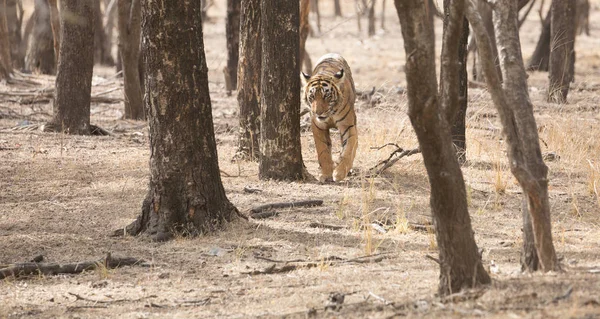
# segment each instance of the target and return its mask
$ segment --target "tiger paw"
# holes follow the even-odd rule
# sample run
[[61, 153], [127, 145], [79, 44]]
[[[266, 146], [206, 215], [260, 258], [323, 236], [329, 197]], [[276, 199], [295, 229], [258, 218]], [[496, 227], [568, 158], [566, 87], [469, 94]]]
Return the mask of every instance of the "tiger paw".
[[342, 180], [345, 179], [348, 174], [348, 171], [344, 169], [336, 169], [334, 173], [333, 180], [333, 181], [337, 182]]
[[328, 176], [324, 175], [320, 175], [319, 180], [320, 183], [330, 183], [334, 181], [333, 177], [330, 175]]

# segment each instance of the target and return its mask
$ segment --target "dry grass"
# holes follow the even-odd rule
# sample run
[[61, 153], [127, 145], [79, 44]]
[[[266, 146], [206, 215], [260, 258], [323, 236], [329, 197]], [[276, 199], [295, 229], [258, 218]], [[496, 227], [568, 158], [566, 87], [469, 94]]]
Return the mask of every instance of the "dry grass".
[[[148, 179], [148, 135], [143, 123], [119, 120], [122, 105], [92, 105], [92, 121], [106, 128], [123, 130], [115, 137], [85, 137], [10, 131], [0, 131], [0, 264], [27, 260], [42, 252], [48, 261], [61, 262], [95, 259], [108, 253], [145, 258], [154, 265], [149, 268], [128, 267], [115, 270], [102, 269], [75, 276], [45, 276], [0, 282], [0, 317], [83, 317], [90, 318], [201, 317], [304, 317], [314, 308], [318, 317], [384, 318], [393, 315], [416, 317], [557, 317], [600, 317], [600, 277], [589, 269], [598, 269], [600, 237], [600, 137], [598, 103], [600, 58], [597, 38], [579, 37], [576, 79], [567, 105], [546, 104], [547, 74], [530, 73], [531, 97], [535, 107], [543, 153], [556, 153], [557, 159], [548, 162], [555, 245], [567, 272], [560, 274], [521, 274], [518, 269], [521, 240], [521, 192], [509, 170], [499, 121], [484, 89], [470, 89], [467, 136], [469, 163], [463, 169], [476, 240], [483, 253], [483, 261], [493, 269], [494, 284], [474, 300], [459, 295], [454, 302], [442, 303], [435, 296], [439, 266], [424, 256], [436, 256], [437, 244], [434, 233], [412, 230], [410, 223], [426, 223], [429, 219], [429, 184], [420, 155], [404, 158], [378, 178], [364, 178], [364, 173], [392, 151], [370, 149], [392, 142], [409, 149], [418, 145], [406, 114], [407, 98], [395, 88], [404, 86], [402, 41], [392, 5], [388, 0], [387, 32], [370, 39], [357, 35], [354, 19], [332, 19], [327, 1], [322, 5], [324, 34], [319, 38], [310, 38], [307, 47], [313, 59], [326, 52], [338, 51], [349, 60], [359, 90], [377, 87], [379, 104], [358, 103], [359, 149], [356, 160], [357, 175], [340, 184], [328, 185], [258, 181], [256, 163], [230, 161], [236, 152], [236, 99], [226, 95], [221, 70], [225, 62], [223, 15], [225, 6], [219, 2], [211, 13], [217, 23], [204, 24], [213, 112], [225, 188], [231, 201], [243, 211], [261, 203], [312, 198], [325, 199], [324, 207], [286, 210], [266, 221], [234, 222], [222, 233], [192, 239], [181, 236], [170, 242], [159, 244], [140, 238], [110, 239], [108, 233], [129, 223], [139, 214]], [[24, 106], [3, 102], [0, 114], [10, 114], [0, 120], [0, 129], [11, 127], [24, 120], [45, 121], [50, 105]], [[267, 268], [272, 264], [255, 256], [279, 260], [302, 259], [318, 265], [281, 274], [249, 276], [243, 273]], [[317, 174], [318, 168], [311, 134], [302, 134], [303, 157], [310, 173]], [[385, 258], [372, 264], [327, 262], [333, 256], [348, 259], [374, 253]], [[346, 294], [341, 310], [324, 310], [331, 293]], [[524, 55], [531, 54], [538, 32], [523, 33]], [[312, 221], [345, 227], [335, 230], [308, 227]], [[75, 299], [70, 293], [109, 302], [101, 305]], [[539, 24], [533, 13], [523, 28], [538, 31]], [[120, 82], [103, 83], [99, 77], [94, 90], [105, 90], [107, 86], [121, 86]], [[597, 9], [592, 16], [592, 34], [600, 32], [594, 22], [599, 16]], [[98, 67], [98, 76], [109, 77], [114, 71]], [[244, 193], [245, 185], [263, 190], [259, 193]], [[53, 78], [43, 77], [44, 86], [51, 85]], [[347, 4], [345, 14], [349, 16], [353, 9]]]

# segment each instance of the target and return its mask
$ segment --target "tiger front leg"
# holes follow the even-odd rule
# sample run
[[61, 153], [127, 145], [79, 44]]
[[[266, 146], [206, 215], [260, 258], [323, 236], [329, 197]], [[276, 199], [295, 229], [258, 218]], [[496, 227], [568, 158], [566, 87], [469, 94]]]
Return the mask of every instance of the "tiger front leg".
[[353, 162], [355, 157], [358, 144], [357, 131], [355, 125], [351, 125], [347, 126], [339, 126], [340, 135], [342, 146], [342, 151], [339, 159], [339, 163], [335, 169], [333, 180], [335, 181], [341, 181], [346, 177], [353, 166]]
[[311, 127], [313, 134], [314, 139], [318, 157], [318, 161], [320, 166], [321, 174], [319, 178], [319, 182], [333, 182], [333, 174], [334, 164], [332, 159], [331, 146], [331, 142], [330, 133], [328, 128], [321, 128], [315, 124], [315, 119], [312, 119], [312, 123]]

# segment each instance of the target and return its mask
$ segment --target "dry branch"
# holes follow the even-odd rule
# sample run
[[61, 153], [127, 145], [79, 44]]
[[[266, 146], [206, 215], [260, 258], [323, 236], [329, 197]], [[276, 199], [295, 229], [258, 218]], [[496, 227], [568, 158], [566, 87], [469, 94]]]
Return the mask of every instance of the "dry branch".
[[[314, 268], [325, 265], [331, 266], [339, 264], [356, 263], [375, 263], [381, 261], [386, 258], [384, 254], [376, 254], [372, 255], [362, 256], [350, 259], [345, 259], [335, 256], [329, 256], [324, 258], [318, 262], [310, 262], [302, 260], [295, 260], [285, 261], [275, 260], [259, 256], [255, 256], [255, 258], [264, 260], [274, 263], [263, 270], [255, 270], [248, 272], [244, 272], [241, 274], [255, 275], [285, 273], [300, 269], [307, 269]], [[284, 263], [284, 265], [278, 267], [276, 263]]]
[[9, 277], [18, 277], [32, 275], [45, 275], [68, 274], [77, 274], [86, 271], [94, 270], [100, 267], [104, 267], [110, 269], [126, 266], [139, 265], [145, 265], [145, 260], [129, 257], [122, 258], [112, 257], [110, 253], [106, 257], [95, 261], [87, 261], [67, 264], [49, 263], [40, 263], [34, 262], [18, 263], [12, 264], [7, 267], [0, 269], [0, 280]]
[[323, 200], [307, 200], [303, 201], [291, 202], [286, 202], [272, 203], [258, 206], [250, 209], [250, 217], [254, 218], [257, 214], [274, 209], [280, 208], [284, 208], [307, 207], [320, 206], [323, 204]]
[[388, 158], [380, 162], [373, 167], [367, 172], [369, 172], [366, 176], [367, 178], [379, 175], [390, 167], [394, 165], [397, 161], [404, 157], [407, 157], [421, 152], [420, 148], [410, 149], [406, 150], [393, 143], [389, 143], [379, 147], [370, 148], [377, 150], [381, 149], [387, 146], [394, 146], [397, 148], [389, 156]]
[[333, 225], [325, 224], [318, 222], [311, 222], [309, 225], [309, 227], [314, 228], [320, 228], [332, 230], [339, 230], [347, 228], [344, 226]]
[[[45, 88], [40, 90], [28, 90], [14, 91], [0, 92], [0, 96], [5, 96], [9, 98], [16, 98], [15, 102], [22, 104], [47, 103], [54, 98], [54, 88]], [[116, 98], [101, 96], [121, 88], [114, 88], [108, 90], [91, 95], [91, 102], [95, 103], [99, 103], [112, 104], [123, 102], [123, 98]]]

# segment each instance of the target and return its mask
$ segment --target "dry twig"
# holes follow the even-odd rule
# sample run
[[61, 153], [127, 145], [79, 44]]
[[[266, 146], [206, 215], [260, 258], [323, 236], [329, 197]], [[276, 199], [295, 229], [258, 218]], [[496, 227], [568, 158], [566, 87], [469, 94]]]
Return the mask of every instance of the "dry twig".
[[389, 156], [388, 158], [380, 162], [369, 170], [369, 172], [366, 176], [367, 178], [379, 175], [390, 167], [394, 165], [397, 161], [404, 157], [407, 157], [421, 152], [419, 148], [412, 149], [406, 150], [400, 147], [394, 143], [388, 143], [382, 146], [371, 148], [372, 149], [379, 150], [387, 146], [394, 146], [397, 148]]

